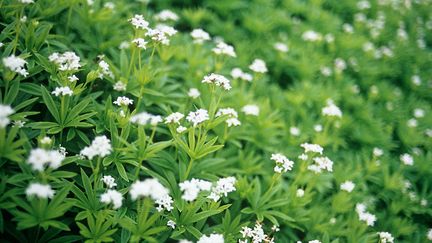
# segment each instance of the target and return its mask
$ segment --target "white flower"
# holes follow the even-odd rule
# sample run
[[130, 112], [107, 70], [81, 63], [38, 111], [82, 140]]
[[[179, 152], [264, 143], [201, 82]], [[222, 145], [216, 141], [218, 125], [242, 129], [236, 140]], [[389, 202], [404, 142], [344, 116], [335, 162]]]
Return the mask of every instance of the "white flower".
[[117, 186], [117, 183], [115, 183], [115, 179], [110, 175], [106, 175], [101, 178], [101, 182], [102, 180], [106, 186], [110, 189]]
[[308, 157], [305, 153], [302, 153], [302, 154], [298, 156], [298, 158], [304, 161], [305, 161], [309, 158]]
[[116, 82], [113, 86], [113, 89], [117, 91], [126, 91], [126, 89], [127, 85], [121, 81]]
[[321, 241], [317, 240], [310, 240], [312, 241], [308, 241], [308, 243], [323, 243]]
[[11, 56], [3, 58], [3, 65], [12, 71], [17, 73], [25, 77], [29, 74], [25, 68], [25, 64], [27, 64], [27, 60], [26, 62], [23, 58], [17, 57], [15, 55], [11, 55]]
[[192, 89], [189, 89], [188, 94], [188, 96], [192, 98], [193, 99], [197, 99], [201, 94], [198, 89], [194, 88], [190, 88]]
[[379, 157], [383, 155], [384, 153], [382, 149], [376, 147], [374, 148], [373, 149], [373, 154], [375, 157]]
[[133, 100], [128, 98], [129, 97], [123, 96], [119, 97], [118, 96], [117, 100], [113, 102], [115, 104], [119, 106], [127, 106], [133, 104]]
[[257, 105], [249, 104], [251, 105], [246, 105], [241, 109], [243, 113], [244, 112], [247, 116], [248, 115], [258, 116], [260, 111], [259, 107]]
[[402, 154], [400, 157], [401, 162], [406, 165], [410, 165], [410, 166], [414, 164], [414, 160], [412, 156], [410, 154], [404, 153], [406, 154]]
[[71, 82], [74, 82], [79, 80], [77, 76], [76, 78], [76, 75], [70, 75], [72, 76], [68, 76], [68, 80]]
[[73, 91], [67, 86], [63, 86], [65, 87], [56, 87], [54, 91], [53, 91], [50, 93], [56, 96], [64, 96], [68, 95], [71, 96], [73, 95]]
[[352, 192], [353, 188], [354, 190], [355, 184], [351, 181], [346, 181], [340, 185], [341, 190], [344, 190], [348, 192]]
[[130, 47], [130, 42], [126, 41], [122, 41], [119, 46], [119, 49], [126, 49]]
[[299, 136], [301, 132], [299, 128], [294, 126], [292, 127], [290, 127], [290, 134], [294, 136]]
[[180, 126], [176, 129], [177, 133], [182, 133], [186, 131], [187, 129], [187, 128], [183, 126]]
[[347, 66], [345, 61], [344, 60], [340, 58], [336, 58], [334, 62], [335, 67], [336, 71], [340, 72], [346, 69]]
[[182, 239], [181, 241], [180, 239], [178, 243], [193, 243], [193, 242], [188, 240]]
[[240, 126], [241, 124], [240, 120], [239, 120], [236, 118], [230, 118], [225, 121], [226, 122], [228, 127], [236, 126]]
[[336, 106], [331, 99], [328, 99], [327, 102], [327, 107], [326, 105], [323, 109], [322, 107], [322, 114], [325, 116], [329, 116], [342, 117], [342, 112], [339, 107]]
[[194, 201], [197, 197], [200, 191], [208, 191], [211, 189], [212, 183], [204, 180], [198, 179], [193, 178], [193, 179], [179, 183], [180, 190], [183, 192], [182, 199], [186, 200], [187, 201]]
[[380, 239], [380, 243], [392, 243], [394, 242], [394, 238], [393, 237], [390, 233], [386, 232], [378, 232], [377, 234], [379, 235]]
[[366, 222], [367, 225], [369, 226], [373, 226], [376, 220], [376, 216], [368, 212], [366, 212], [366, 206], [363, 204], [360, 203], [356, 205], [356, 211], [359, 217], [359, 220]]
[[232, 108], [221, 108], [217, 111], [216, 116], [216, 117], [223, 116], [227, 116], [231, 118], [232, 117], [238, 117], [238, 113]]
[[279, 42], [278, 42], [274, 44], [274, 48], [279, 51], [285, 53], [289, 51], [289, 49], [287, 45], [283, 43]]
[[297, 189], [296, 194], [297, 197], [303, 197], [305, 193], [306, 192], [302, 189]]
[[34, 3], [34, 0], [19, 0], [21, 3], [26, 4]]
[[153, 200], [155, 201], [160, 199], [163, 200], [164, 196], [168, 195], [169, 193], [168, 189], [163, 186], [157, 179], [149, 178], [151, 179], [146, 179], [143, 181], [137, 181], [132, 184], [129, 192], [133, 201], [137, 200], [138, 198], [145, 197], [149, 197]]
[[230, 90], [231, 88], [230, 82], [227, 78], [222, 75], [211, 73], [211, 74], [204, 77], [202, 81], [202, 83], [214, 84], [221, 87], [226, 90]]
[[223, 235], [219, 234], [210, 234], [209, 236], [203, 235], [201, 237], [197, 242], [198, 243], [224, 243], [224, 240]]
[[245, 81], [252, 81], [253, 78], [251, 74], [243, 72], [240, 68], [233, 68], [230, 74], [235, 79], [241, 79]]
[[274, 171], [278, 173], [285, 172], [292, 170], [293, 166], [294, 166], [294, 162], [290, 160], [285, 156], [279, 153], [276, 153], [271, 155], [271, 160], [275, 161], [276, 163], [275, 168], [274, 166]]
[[368, 9], [372, 6], [370, 5], [369, 1], [364, 0], [360, 0], [362, 1], [357, 2], [357, 8], [361, 10]]
[[417, 127], [418, 125], [418, 123], [416, 119], [414, 118], [412, 118], [407, 121], [407, 126], [413, 128], [413, 127]]
[[326, 34], [324, 37], [324, 38], [327, 43], [331, 43], [334, 42], [335, 37], [331, 34], [329, 33], [330, 34]]
[[425, 116], [425, 112], [424, 110], [420, 108], [416, 108], [413, 113], [414, 115], [414, 117], [419, 118], [421, 118]]
[[309, 152], [322, 154], [323, 150], [323, 149], [320, 145], [316, 144], [315, 144], [304, 143], [300, 145], [304, 150], [305, 153], [308, 153]]
[[428, 230], [427, 234], [427, 238], [428, 240], [432, 240], [432, 228]]
[[314, 128], [315, 132], [320, 132], [324, 129], [323, 128], [321, 124], [318, 124], [314, 125]]
[[164, 210], [165, 208], [167, 211], [171, 211], [173, 209], [172, 202], [173, 204], [173, 200], [172, 197], [167, 194], [166, 194], [155, 200], [155, 203], [158, 204], [157, 208], [156, 208], [158, 212], [160, 212]]
[[178, 15], [173, 12], [170, 10], [163, 10], [154, 16], [155, 20], [160, 21], [169, 21], [167, 20], [177, 21], [179, 19]]
[[106, 2], [104, 5], [104, 7], [112, 10], [115, 8], [115, 4], [112, 2]]
[[55, 192], [52, 190], [50, 185], [46, 185], [38, 183], [31, 183], [27, 188], [25, 192], [28, 197], [37, 196], [35, 197], [42, 198], [51, 198], [53, 197]]
[[180, 124], [180, 120], [185, 117], [184, 116], [183, 114], [178, 112], [175, 112], [169, 115], [165, 118], [165, 122], [166, 124], [175, 123]]
[[171, 229], [175, 229], [176, 225], [176, 223], [172, 220], [168, 220], [167, 225], [167, 226], [173, 228]]
[[186, 120], [194, 124], [192, 125], [195, 127], [201, 123], [202, 123], [207, 120], [209, 120], [209, 118], [208, 111], [204, 109], [199, 109], [194, 112], [191, 111], [186, 118]]
[[332, 161], [327, 157], [317, 157], [313, 159], [316, 164], [317, 164], [320, 169], [330, 171], [328, 172], [332, 172], [333, 161]]
[[135, 16], [130, 19], [129, 20], [134, 27], [138, 29], [147, 29], [149, 25], [149, 23], [145, 20], [143, 16], [141, 15], [136, 14]]
[[415, 75], [413, 76], [412, 76], [411, 80], [413, 84], [417, 86], [421, 85], [422, 82], [420, 76], [416, 75]]
[[103, 203], [108, 204], [112, 203], [113, 205], [113, 209], [117, 209], [121, 207], [123, 198], [121, 193], [115, 190], [110, 189], [101, 195], [100, 200]]
[[147, 42], [142, 38], [135, 38], [137, 39], [133, 39], [132, 42], [133, 43], [137, 46], [137, 47], [145, 50], [147, 47], [146, 45], [149, 43]]
[[158, 115], [154, 115], [146, 112], [142, 112], [132, 116], [130, 119], [131, 122], [139, 125], [143, 125], [152, 124], [150, 125], [155, 126], [160, 122], [162, 122], [162, 117]]
[[255, 59], [249, 67], [251, 70], [257, 73], [266, 73], [268, 70], [266, 66], [266, 63], [261, 59]]
[[161, 43], [161, 44], [165, 45], [169, 45], [170, 41], [169, 42], [168, 36], [170, 36], [176, 33], [177, 31], [171, 27], [167, 26], [164, 27], [160, 26], [159, 25], [159, 29], [149, 29], [145, 35], [149, 37], [155, 42]]
[[25, 123], [25, 121], [20, 120], [16, 120], [14, 121], [13, 122], [13, 127], [16, 127], [20, 128], [24, 127]]
[[64, 159], [65, 158], [63, 154], [56, 150], [47, 150], [39, 148], [36, 148], [31, 150], [27, 162], [31, 165], [33, 170], [39, 171], [43, 171], [46, 164], [47, 165], [53, 169], [60, 167], [61, 163]]
[[87, 146], [81, 150], [80, 155], [85, 156], [90, 160], [97, 156], [104, 157], [110, 154], [112, 150], [112, 147], [109, 139], [104, 135], [103, 136], [99, 136], [95, 137], [90, 146]]
[[194, 29], [190, 34], [194, 40], [194, 43], [200, 44], [204, 43], [204, 41], [210, 40], [210, 35], [208, 33], [201, 29]]
[[236, 57], [236, 54], [234, 50], [234, 47], [225, 43], [226, 42], [220, 41], [222, 42], [217, 43], [216, 47], [211, 50], [217, 55], [225, 55], [233, 57]]
[[214, 200], [216, 202], [223, 196], [225, 196], [226, 197], [229, 192], [237, 191], [234, 185], [236, 181], [236, 178], [234, 177], [227, 177], [225, 178], [221, 178], [217, 181], [215, 186], [212, 187], [210, 195], [207, 198]]
[[12, 106], [0, 104], [0, 128], [4, 128], [10, 123], [10, 119], [7, 117], [11, 115], [15, 112], [11, 107]]
[[319, 33], [312, 30], [309, 30], [307, 31], [302, 34], [302, 38], [303, 40], [313, 42], [322, 40], [322, 35]]
[[354, 33], [354, 29], [353, 26], [347, 23], [344, 23], [342, 26], [344, 32], [351, 34]]
[[100, 60], [98, 64], [99, 67], [98, 72], [98, 76], [101, 80], [104, 76], [107, 76], [111, 78], [114, 78], [114, 74], [112, 72], [109, 67], [109, 65], [106, 61], [102, 60]]
[[64, 52], [63, 54], [55, 52], [48, 57], [50, 61], [56, 64], [60, 71], [77, 71], [81, 66], [80, 61], [80, 57], [75, 54], [74, 52], [68, 51], [69, 52]]

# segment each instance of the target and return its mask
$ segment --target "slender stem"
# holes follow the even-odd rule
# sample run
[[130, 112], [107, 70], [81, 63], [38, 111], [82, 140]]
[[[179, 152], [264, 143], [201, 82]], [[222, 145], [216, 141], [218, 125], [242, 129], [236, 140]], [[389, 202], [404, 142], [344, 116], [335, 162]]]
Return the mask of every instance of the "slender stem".
[[16, 37], [14, 43], [15, 41], [14, 45], [13, 52], [15, 54], [19, 39], [19, 37], [21, 30], [21, 19], [24, 13], [24, 5], [23, 7], [22, 5], [21, 10], [17, 18], [18, 22], [16, 29]]
[[190, 173], [194, 160], [191, 158], [188, 165], [184, 178], [185, 180], [189, 178], [188, 177]]

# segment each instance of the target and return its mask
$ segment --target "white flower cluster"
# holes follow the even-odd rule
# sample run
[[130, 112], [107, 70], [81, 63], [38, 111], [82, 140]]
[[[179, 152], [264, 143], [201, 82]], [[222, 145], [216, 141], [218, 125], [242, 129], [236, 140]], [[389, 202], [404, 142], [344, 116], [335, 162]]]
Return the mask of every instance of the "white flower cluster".
[[392, 243], [394, 242], [394, 238], [390, 233], [386, 232], [378, 232], [377, 234], [379, 235], [380, 239], [380, 243]]
[[271, 160], [275, 161], [276, 165], [275, 164], [274, 170], [276, 173], [280, 173], [285, 172], [292, 170], [293, 166], [294, 166], [294, 162], [290, 160], [285, 156], [279, 153], [276, 153], [271, 155]]
[[224, 239], [222, 234], [210, 234], [209, 236], [203, 235], [200, 238], [197, 242], [198, 243], [224, 243]]
[[51, 198], [53, 197], [55, 192], [52, 189], [50, 185], [46, 185], [38, 183], [31, 183], [26, 189], [25, 194], [29, 197], [35, 196], [42, 199]]
[[104, 135], [102, 136], [97, 136], [92, 142], [90, 146], [87, 146], [81, 150], [80, 154], [86, 157], [91, 160], [92, 159], [97, 156], [99, 156], [102, 158], [110, 154], [112, 150], [112, 148], [110, 140]]
[[162, 117], [159, 115], [154, 115], [146, 112], [142, 112], [132, 116], [130, 119], [131, 122], [139, 125], [143, 125], [152, 124], [150, 125], [155, 126], [160, 122], [162, 122]]
[[55, 52], [49, 56], [49, 60], [57, 65], [60, 71], [77, 71], [81, 66], [79, 62], [80, 62], [80, 57], [75, 54], [77, 53], [70, 51], [66, 52], [62, 54], [57, 52]]
[[27, 162], [31, 165], [33, 170], [39, 171], [43, 171], [46, 164], [47, 165], [53, 169], [57, 169], [61, 164], [65, 157], [63, 154], [56, 150], [47, 150], [39, 148], [36, 148], [31, 150]]
[[25, 77], [29, 74], [27, 70], [25, 68], [25, 64], [27, 64], [27, 60], [26, 62], [23, 58], [21, 58], [14, 55], [11, 55], [11, 56], [3, 58], [3, 65], [12, 71], [17, 73]]
[[216, 47], [211, 50], [217, 55], [226, 55], [232, 57], [236, 57], [236, 52], [235, 54], [234, 47], [230, 45], [229, 45], [222, 41], [221, 41], [217, 43]]
[[308, 30], [302, 34], [302, 39], [306, 41], [313, 42], [321, 41], [323, 37], [322, 38], [322, 34], [312, 30]]
[[257, 73], [266, 73], [268, 70], [266, 66], [266, 63], [261, 59], [255, 59], [249, 67], [251, 70]]
[[173, 209], [172, 205], [173, 201], [169, 194], [169, 190], [162, 185], [157, 179], [150, 178], [143, 181], [137, 181], [132, 184], [129, 192], [131, 196], [132, 200], [136, 200], [142, 197], [150, 197], [158, 205], [157, 210], [161, 212], [164, 208], [170, 211]]
[[193, 42], [197, 44], [201, 44], [205, 42], [206, 41], [210, 40], [210, 35], [205, 31], [201, 29], [194, 29], [190, 34], [193, 39], [194, 39]]
[[113, 204], [113, 208], [116, 209], [120, 208], [122, 206], [122, 202], [123, 198], [121, 193], [115, 190], [111, 189], [110, 189], [101, 195], [100, 200], [103, 203], [108, 204], [112, 203]]
[[427, 239], [432, 241], [432, 228], [428, 230], [430, 231], [427, 232]]
[[101, 181], [110, 189], [111, 189], [117, 186], [117, 183], [115, 183], [115, 179], [110, 175], [106, 175], [101, 178]]
[[124, 82], [120, 81], [118, 81], [113, 85], [113, 89], [117, 91], [126, 91], [127, 86]]
[[193, 179], [179, 183], [180, 190], [183, 192], [182, 199], [186, 200], [187, 201], [194, 201], [198, 196], [199, 192], [204, 191], [210, 191], [211, 187], [212, 187], [212, 183], [204, 180], [198, 179], [193, 178]]
[[54, 95], [57, 96], [64, 96], [68, 95], [71, 96], [73, 95], [73, 91], [67, 86], [63, 86], [65, 87], [56, 87], [54, 91], [50, 92]]
[[359, 217], [359, 220], [366, 222], [367, 225], [370, 226], [374, 226], [374, 224], [376, 220], [376, 216], [366, 211], [366, 206], [363, 204], [359, 203], [357, 204], [356, 205], [356, 211]]
[[172, 124], [177, 123], [175, 124], [180, 124], [180, 120], [184, 118], [184, 114], [183, 114], [179, 112], [175, 112], [169, 115], [165, 118], [165, 123], [168, 124]]
[[322, 114], [325, 116], [329, 116], [342, 117], [342, 112], [339, 107], [338, 107], [334, 104], [333, 100], [329, 99], [327, 100], [327, 104], [326, 106], [322, 108]]
[[98, 72], [98, 77], [103, 80], [104, 76], [107, 76], [111, 78], [114, 78], [114, 75], [112, 71], [110, 70], [109, 65], [106, 61], [102, 60], [100, 60], [98, 64], [99, 67]]
[[351, 181], [346, 181], [344, 182], [340, 185], [340, 189], [346, 191], [350, 193], [351, 192], [352, 192], [355, 187], [355, 184]]
[[304, 153], [309, 153], [309, 152], [322, 154], [323, 153], [323, 149], [320, 145], [316, 144], [304, 143], [300, 145], [304, 150]]
[[5, 128], [10, 122], [9, 116], [13, 114], [14, 112], [14, 110], [10, 107], [12, 106], [0, 104], [0, 128]]
[[260, 110], [258, 106], [253, 104], [248, 104], [250, 105], [246, 105], [242, 107], [241, 111], [245, 113], [246, 115], [257, 116], [259, 115]]
[[274, 242], [274, 239], [264, 233], [263, 226], [258, 222], [257, 221], [253, 229], [249, 227], [245, 226], [241, 228], [243, 229], [239, 232], [242, 234], [243, 241], [242, 239], [241, 242], [248, 242], [248, 238], [250, 238], [251, 242], [255, 243], [268, 242]]
[[236, 178], [234, 177], [228, 177], [224, 178], [221, 178], [217, 181], [215, 186], [212, 187], [210, 195], [207, 198], [214, 200], [216, 202], [223, 196], [225, 196], [226, 197], [229, 192], [232, 192], [236, 190], [235, 186], [234, 185], [236, 181]]
[[278, 51], [284, 53], [288, 52], [289, 50], [288, 46], [285, 44], [281, 42], [278, 42], [274, 44], [274, 48]]
[[251, 82], [253, 78], [251, 74], [244, 72], [239, 68], [233, 68], [230, 74], [233, 78], [234, 79], [240, 79], [246, 81]]
[[328, 170], [326, 171], [331, 172], [333, 171], [333, 161], [332, 161], [327, 157], [316, 157], [312, 160], [316, 163], [311, 165], [310, 166], [309, 164], [308, 169], [316, 173], [321, 173], [323, 169], [324, 170]]
[[198, 89], [194, 88], [193, 88], [189, 89], [189, 90], [187, 95], [193, 99], [198, 99], [196, 98], [200, 97], [201, 94]]
[[220, 108], [216, 114], [216, 117], [225, 116], [229, 117], [228, 118], [225, 122], [227, 123], [228, 127], [237, 126], [241, 125], [241, 123], [238, 119], [238, 113], [232, 108]]
[[177, 21], [179, 19], [178, 15], [173, 12], [170, 10], [162, 10], [162, 11], [155, 15], [154, 18], [155, 20], [160, 21], [170, 21], [168, 20]]
[[132, 40], [132, 44], [133, 42], [137, 47], [145, 50], [147, 47], [146, 45], [149, 43], [147, 42], [142, 38], [136, 38]]
[[191, 111], [186, 118], [186, 120], [193, 124], [194, 128], [195, 127], [200, 124], [207, 120], [209, 120], [209, 115], [207, 110], [203, 109], [199, 109], [195, 111], [196, 112]]
[[155, 42], [160, 43], [164, 45], [169, 45], [170, 41], [168, 37], [172, 36], [178, 32], [173, 28], [169, 26], [165, 25], [159, 25], [154, 29], [148, 29], [147, 33], [145, 35], [149, 37]]
[[131, 105], [133, 104], [133, 100], [125, 96], [120, 96], [122, 97], [118, 97], [113, 103], [119, 106], [126, 106]]
[[71, 83], [79, 80], [77, 76], [75, 75], [70, 75], [72, 76], [68, 76], [69, 83], [70, 81]]
[[222, 75], [211, 73], [211, 74], [204, 77], [202, 81], [202, 83], [214, 84], [217, 86], [219, 86], [226, 90], [230, 90], [231, 88], [230, 82], [227, 78]]
[[168, 220], [167, 222], [167, 226], [172, 227], [170, 228], [175, 229], [176, 225], [175, 221], [171, 220]]
[[133, 26], [137, 29], [147, 29], [149, 25], [149, 22], [146, 21], [142, 15], [140, 15], [136, 14], [135, 16], [130, 19], [129, 20]]
[[400, 159], [403, 164], [412, 166], [414, 164], [414, 160], [412, 156], [410, 154], [404, 153], [406, 154], [402, 154], [400, 157]]
[[20, 0], [18, 1], [24, 4], [27, 4], [34, 3], [34, 0]]

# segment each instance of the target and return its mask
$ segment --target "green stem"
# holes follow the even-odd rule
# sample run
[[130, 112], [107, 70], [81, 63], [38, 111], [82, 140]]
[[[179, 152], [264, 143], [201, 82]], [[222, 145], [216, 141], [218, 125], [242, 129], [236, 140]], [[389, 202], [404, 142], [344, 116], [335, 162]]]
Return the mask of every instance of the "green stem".
[[189, 175], [192, 168], [192, 167], [194, 160], [191, 158], [188, 165], [184, 178], [184, 180], [187, 180]]

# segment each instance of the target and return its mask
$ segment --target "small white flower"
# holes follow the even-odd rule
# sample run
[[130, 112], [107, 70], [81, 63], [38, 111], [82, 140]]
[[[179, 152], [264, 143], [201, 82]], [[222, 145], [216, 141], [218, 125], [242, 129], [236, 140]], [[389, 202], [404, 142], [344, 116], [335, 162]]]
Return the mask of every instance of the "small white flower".
[[353, 188], [354, 190], [355, 184], [351, 181], [346, 181], [340, 185], [341, 190], [344, 190], [348, 192], [352, 192]]
[[339, 107], [336, 106], [333, 102], [333, 100], [329, 99], [327, 101], [327, 107], [326, 105], [323, 109], [322, 107], [322, 113], [324, 116], [328, 116], [332, 117], [333, 116], [338, 117], [342, 117], [342, 112]]
[[251, 105], [246, 105], [241, 109], [243, 113], [244, 112], [247, 116], [248, 115], [258, 116], [260, 111], [259, 107], [257, 105], [249, 104]]
[[332, 70], [328, 67], [321, 67], [320, 70], [321, 74], [326, 77], [328, 77], [332, 74]]
[[414, 160], [412, 156], [410, 154], [404, 153], [406, 154], [402, 154], [400, 157], [401, 162], [406, 165], [410, 165], [410, 166], [414, 164]]
[[271, 160], [275, 161], [276, 165], [275, 164], [274, 171], [277, 173], [282, 173], [282, 171], [285, 172], [292, 170], [293, 166], [294, 166], [294, 162], [290, 160], [285, 156], [279, 153], [276, 153], [271, 155]]
[[25, 121], [20, 120], [16, 120], [14, 121], [13, 122], [13, 126], [16, 127], [20, 128], [24, 127], [25, 123]]
[[319, 33], [312, 30], [309, 30], [307, 31], [302, 34], [302, 38], [303, 40], [312, 42], [321, 41], [322, 39], [322, 35]]
[[25, 4], [29, 4], [34, 3], [34, 0], [19, 0], [21, 3]]
[[298, 158], [304, 161], [305, 161], [309, 158], [308, 157], [305, 153], [302, 153], [302, 154], [298, 156]]
[[46, 185], [38, 183], [31, 183], [27, 188], [25, 192], [27, 196], [28, 197], [37, 196], [35, 197], [42, 198], [51, 198], [53, 197], [55, 192], [52, 190], [50, 185]]
[[29, 74], [25, 68], [25, 65], [28, 63], [22, 58], [14, 56], [16, 55], [11, 55], [11, 56], [3, 58], [3, 65], [12, 71], [17, 73], [25, 77]]
[[183, 192], [182, 199], [186, 200], [187, 201], [193, 201], [197, 198], [200, 191], [210, 191], [211, 187], [212, 187], [212, 183], [204, 180], [198, 179], [193, 178], [193, 179], [179, 183], [180, 190]]
[[147, 42], [142, 38], [135, 38], [137, 39], [133, 39], [132, 42], [133, 43], [137, 46], [137, 47], [145, 50], [147, 47], [146, 45], [149, 43]]
[[149, 124], [153, 126], [155, 126], [160, 122], [162, 122], [162, 117], [158, 115], [154, 115], [146, 112], [142, 112], [132, 116], [130, 119], [131, 122], [140, 125], [145, 125]]
[[238, 117], [238, 113], [232, 108], [221, 108], [217, 111], [216, 116], [217, 117], [222, 116], [226, 116], [231, 118], [235, 118]]
[[321, 124], [318, 124], [314, 125], [314, 128], [315, 132], [320, 132], [324, 129], [323, 128]]
[[230, 82], [227, 78], [222, 75], [212, 73], [209, 75], [205, 76], [201, 82], [203, 83], [214, 84], [217, 86], [219, 86], [226, 90], [230, 90], [231, 88]]
[[415, 75], [413, 76], [412, 76], [411, 80], [414, 85], [419, 86], [420, 86], [422, 82], [420, 76], [416, 75]]
[[236, 126], [240, 126], [241, 124], [241, 122], [236, 118], [230, 118], [225, 121], [226, 122], [228, 127]]
[[220, 41], [222, 42], [217, 43], [216, 47], [211, 50], [217, 55], [225, 55], [233, 57], [236, 57], [236, 54], [234, 50], [234, 47], [225, 43], [226, 42]]
[[225, 196], [226, 197], [229, 192], [237, 191], [234, 185], [236, 182], [236, 178], [234, 177], [227, 177], [225, 178], [220, 178], [216, 183], [216, 185], [211, 188], [211, 192], [209, 196], [207, 198], [214, 200], [216, 202], [223, 196]]
[[279, 42], [278, 42], [274, 44], [274, 48], [280, 52], [281, 52], [285, 53], [289, 51], [289, 49], [287, 45], [283, 43]]
[[407, 126], [413, 128], [418, 126], [418, 122], [417, 121], [415, 118], [412, 118], [407, 121]]
[[370, 226], [374, 226], [374, 224], [376, 220], [376, 216], [368, 212], [366, 212], [366, 206], [363, 204], [360, 203], [356, 205], [356, 211], [359, 217], [359, 220], [366, 222], [367, 225]]
[[194, 29], [190, 34], [194, 40], [194, 43], [199, 44], [205, 43], [203, 42], [209, 40], [210, 40], [210, 35], [208, 33], [201, 29]]
[[108, 204], [112, 203], [113, 205], [113, 209], [117, 209], [121, 207], [123, 198], [121, 193], [115, 190], [110, 189], [101, 195], [100, 200], [103, 203]]
[[255, 59], [251, 65], [249, 67], [251, 70], [257, 73], [266, 73], [268, 70], [265, 63], [262, 59]]
[[192, 123], [194, 127], [195, 127], [201, 123], [202, 123], [207, 120], [209, 120], [209, 118], [208, 111], [204, 109], [199, 109], [194, 112], [191, 111], [186, 118], [186, 120]]
[[53, 53], [48, 57], [50, 62], [52, 62], [56, 64], [60, 71], [77, 71], [81, 66], [80, 61], [80, 57], [76, 55], [76, 53], [69, 51], [68, 52], [64, 52], [63, 54], [55, 52]]
[[117, 183], [115, 183], [115, 179], [111, 176], [110, 175], [106, 175], [101, 178], [101, 182], [102, 180], [106, 186], [110, 189], [112, 189], [112, 188], [117, 186]]
[[138, 29], [147, 29], [149, 25], [149, 23], [145, 20], [143, 16], [141, 15], [136, 14], [135, 16], [130, 19], [129, 20], [134, 27]]
[[377, 234], [379, 235], [380, 239], [380, 243], [392, 243], [394, 242], [394, 238], [390, 233], [386, 232], [378, 232]]
[[322, 171], [323, 170], [327, 170], [328, 172], [332, 172], [333, 165], [333, 161], [332, 161], [327, 157], [316, 157], [312, 160], [316, 163], [311, 165], [310, 166], [309, 164], [308, 169], [316, 173], [321, 173]]
[[316, 144], [315, 144], [304, 143], [300, 145], [304, 150], [305, 153], [308, 153], [309, 152], [322, 154], [323, 150], [323, 149], [320, 145]]
[[201, 237], [197, 242], [198, 243], [224, 243], [224, 239], [222, 234], [210, 234], [209, 236], [203, 235]]
[[250, 82], [253, 78], [251, 74], [243, 72], [240, 68], [233, 68], [230, 74], [235, 79], [239, 79]]
[[[107, 76], [111, 78], [114, 78], [114, 75], [112, 71], [110, 70], [109, 65], [106, 61], [102, 60], [100, 60], [98, 64], [99, 67], [98, 72], [98, 77], [103, 80], [104, 76]], [[99, 58], [103, 58], [103, 56]]]
[[168, 124], [174, 124], [172, 123], [180, 124], [180, 120], [184, 118], [184, 115], [183, 114], [178, 112], [175, 112], [169, 115], [165, 118], [165, 123]]
[[421, 118], [425, 116], [425, 112], [424, 110], [420, 108], [416, 108], [413, 113], [414, 115], [414, 117], [419, 118]]
[[176, 223], [172, 220], [168, 220], [167, 225], [167, 226], [173, 228], [171, 229], [175, 229], [176, 225]]
[[301, 132], [299, 128], [294, 126], [290, 127], [290, 134], [293, 136], [299, 136]]
[[176, 130], [177, 133], [182, 133], [186, 131], [187, 129], [187, 128], [183, 126], [179, 126]]
[[427, 235], [427, 239], [432, 241], [432, 228], [428, 230]]
[[15, 111], [10, 107], [12, 106], [0, 104], [0, 128], [5, 128], [10, 122], [9, 116], [13, 114]]
[[90, 146], [87, 146], [81, 150], [80, 154], [86, 157], [91, 160], [94, 157], [99, 156], [103, 158], [104, 157], [108, 155], [112, 152], [112, 147], [109, 139], [104, 135], [102, 136], [97, 136], [92, 142]]
[[373, 149], [373, 154], [375, 157], [379, 157], [383, 155], [384, 153], [385, 152], [381, 149], [376, 147], [374, 148]]
[[174, 201], [173, 201], [172, 197], [167, 194], [166, 194], [155, 200], [155, 203], [159, 205], [156, 208], [159, 213], [165, 209], [168, 211], [171, 211], [173, 208], [172, 204], [173, 204]]
[[56, 150], [47, 150], [39, 148], [36, 148], [31, 150], [27, 162], [31, 165], [33, 170], [39, 171], [43, 171], [46, 164], [47, 165], [53, 169], [57, 169], [61, 164], [65, 157], [63, 154]]
[[137, 181], [132, 184], [129, 192], [131, 196], [132, 200], [136, 200], [142, 197], [149, 197], [155, 201], [159, 199], [163, 199], [163, 197], [169, 194], [169, 193], [168, 189], [163, 186], [157, 179], [149, 178], [150, 179], [146, 179], [143, 181]]
[[194, 88], [190, 88], [192, 89], [189, 89], [188, 94], [188, 96], [192, 98], [193, 99], [197, 99], [201, 94], [198, 89]]
[[57, 96], [64, 96], [68, 95], [71, 96], [73, 95], [73, 91], [67, 86], [63, 86], [65, 87], [56, 87], [54, 91], [50, 92], [54, 95]]
[[155, 20], [160, 21], [169, 21], [167, 20], [177, 21], [179, 19], [178, 15], [173, 12], [170, 10], [163, 10], [154, 16]]
[[104, 5], [104, 7], [109, 9], [112, 10], [115, 8], [115, 4], [112, 2], [106, 2]]
[[128, 98], [129, 97], [123, 96], [119, 97], [118, 96], [117, 100], [113, 102], [115, 104], [119, 106], [127, 106], [133, 104], [133, 100]]
[[304, 196], [305, 192], [303, 189], [297, 189], [296, 194], [296, 196], [301, 198], [302, 197]]
[[68, 76], [68, 80], [71, 82], [74, 82], [79, 80], [77, 76], [76, 78], [76, 75], [70, 75], [72, 76]]
[[113, 86], [113, 89], [117, 91], [126, 91], [126, 89], [127, 85], [121, 81], [116, 82]]

